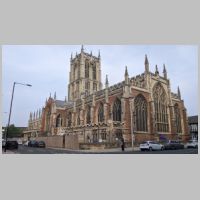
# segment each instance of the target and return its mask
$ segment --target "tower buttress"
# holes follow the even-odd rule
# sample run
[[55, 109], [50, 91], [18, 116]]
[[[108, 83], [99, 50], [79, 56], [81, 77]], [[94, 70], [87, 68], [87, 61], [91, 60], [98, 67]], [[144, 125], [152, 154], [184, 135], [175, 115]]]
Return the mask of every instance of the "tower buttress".
[[108, 97], [108, 90], [109, 84], [108, 79], [108, 75], [106, 75], [105, 88], [105, 99], [107, 104], [109, 102]]
[[109, 87], [108, 76], [109, 75], [106, 75], [105, 88], [108, 88]]
[[99, 49], [98, 57], [99, 61], [101, 58], [100, 51]]
[[148, 73], [149, 71], [149, 62], [146, 54], [145, 56], [145, 64], [144, 62], [145, 66], [145, 72]]
[[159, 75], [159, 73], [157, 65], [155, 67], [155, 75]]
[[129, 77], [127, 67], [126, 65], [125, 70], [125, 76], [124, 74], [125, 80], [125, 84], [128, 85], [129, 83]]
[[164, 63], [163, 66], [163, 74], [165, 79], [167, 79], [167, 71]]
[[179, 99], [181, 99], [181, 95], [179, 85], [178, 87], [178, 95]]

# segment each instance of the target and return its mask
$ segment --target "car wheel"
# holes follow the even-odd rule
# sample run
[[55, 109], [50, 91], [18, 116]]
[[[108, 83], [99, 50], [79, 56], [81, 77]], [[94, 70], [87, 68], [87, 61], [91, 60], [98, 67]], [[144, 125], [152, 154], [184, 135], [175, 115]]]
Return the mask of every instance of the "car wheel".
[[161, 151], [165, 150], [164, 149], [164, 147], [161, 147]]
[[153, 150], [152, 147], [149, 147], [149, 151], [152, 151]]

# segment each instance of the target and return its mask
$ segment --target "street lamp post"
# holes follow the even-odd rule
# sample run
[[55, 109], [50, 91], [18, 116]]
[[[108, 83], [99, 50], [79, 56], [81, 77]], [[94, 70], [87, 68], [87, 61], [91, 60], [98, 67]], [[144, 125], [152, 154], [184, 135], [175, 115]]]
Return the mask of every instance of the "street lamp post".
[[135, 141], [135, 137], [136, 125], [136, 114], [134, 110], [133, 115], [133, 125], [134, 123], [133, 132], [133, 136], [132, 134], [133, 138], [132, 140], [133, 144]]
[[[13, 85], [12, 94], [10, 106], [9, 116], [8, 120], [7, 129], [5, 133], [5, 144], [6, 144], [7, 141], [8, 131], [10, 125], [10, 121], [12, 108], [13, 99], [14, 95], [15, 85], [18, 84], [27, 86], [31, 87], [33, 85], [27, 84], [16, 82], [14, 82]], [[6, 145], [5, 145], [4, 152], [6, 152]]]

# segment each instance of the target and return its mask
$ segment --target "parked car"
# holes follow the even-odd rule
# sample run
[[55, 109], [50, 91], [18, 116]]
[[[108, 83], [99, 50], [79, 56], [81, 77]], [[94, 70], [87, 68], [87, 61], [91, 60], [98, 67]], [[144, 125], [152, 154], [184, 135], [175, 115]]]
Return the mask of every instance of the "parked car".
[[4, 148], [6, 143], [4, 139], [2, 139], [2, 148]]
[[18, 139], [17, 143], [18, 141], [18, 145], [22, 145], [22, 140], [20, 139]]
[[28, 144], [29, 147], [38, 147], [38, 142], [35, 140], [30, 140]]
[[168, 150], [183, 149], [184, 149], [184, 143], [183, 145], [180, 141], [176, 140], [170, 140], [165, 144], [164, 145], [164, 149]]
[[46, 146], [44, 141], [38, 141], [38, 147], [42, 148], [46, 148], [44, 147]]
[[196, 140], [191, 140], [189, 141], [188, 141], [187, 145], [186, 143], [186, 148], [198, 148], [198, 141]]
[[29, 142], [30, 141], [27, 141], [22, 145], [27, 146], [28, 146]]
[[141, 151], [148, 150], [150, 151], [155, 150], [163, 150], [164, 148], [165, 147], [161, 144], [157, 142], [153, 141], [146, 141], [140, 144], [140, 149]]
[[5, 144], [6, 149], [18, 149], [18, 142], [14, 140], [12, 141], [7, 141]]

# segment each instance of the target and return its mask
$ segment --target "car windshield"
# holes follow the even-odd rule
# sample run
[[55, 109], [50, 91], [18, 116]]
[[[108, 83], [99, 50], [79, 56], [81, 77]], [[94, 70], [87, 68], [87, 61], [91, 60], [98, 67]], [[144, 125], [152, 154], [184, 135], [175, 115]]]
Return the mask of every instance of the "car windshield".
[[142, 142], [144, 143], [140, 143], [143, 144], [147, 144], [147, 142]]

